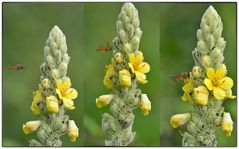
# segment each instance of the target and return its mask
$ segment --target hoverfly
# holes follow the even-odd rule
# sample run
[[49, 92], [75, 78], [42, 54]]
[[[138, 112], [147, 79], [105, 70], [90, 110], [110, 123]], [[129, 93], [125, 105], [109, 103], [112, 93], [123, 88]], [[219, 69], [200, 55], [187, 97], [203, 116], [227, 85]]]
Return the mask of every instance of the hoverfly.
[[184, 72], [180, 74], [172, 77], [171, 78], [173, 81], [177, 81], [182, 80], [186, 83], [190, 80], [191, 76], [191, 72]]
[[96, 48], [96, 51], [100, 52], [104, 52], [111, 51], [112, 50], [112, 46], [107, 42], [106, 46]]
[[11, 70], [23, 70], [27, 68], [23, 66], [24, 65], [18, 64], [14, 66], [9, 66], [8, 69]]

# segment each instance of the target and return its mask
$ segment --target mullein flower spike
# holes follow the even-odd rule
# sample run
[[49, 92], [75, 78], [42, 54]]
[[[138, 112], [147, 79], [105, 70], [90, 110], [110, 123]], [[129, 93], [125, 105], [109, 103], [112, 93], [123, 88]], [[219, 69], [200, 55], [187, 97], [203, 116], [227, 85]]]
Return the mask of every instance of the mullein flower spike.
[[223, 62], [224, 58], [223, 53], [226, 43], [221, 36], [222, 35], [223, 25], [220, 17], [214, 8], [211, 5], [206, 11], [203, 16], [201, 21], [200, 28], [197, 32], [197, 37], [198, 39], [197, 46], [193, 52], [192, 52], [195, 63], [195, 65], [192, 70], [189, 81], [185, 82], [183, 89], [184, 93], [182, 97], [183, 101], [187, 101], [194, 106], [194, 111], [191, 111], [191, 118], [178, 115], [172, 117], [170, 121], [173, 128], [175, 128], [184, 124], [187, 122], [187, 132], [182, 133], [183, 136], [182, 143], [183, 146], [216, 146], [217, 142], [215, 132], [216, 128], [221, 126], [223, 131], [225, 132], [226, 136], [230, 136], [233, 129], [233, 123], [229, 112], [223, 114], [224, 108], [222, 105], [226, 99], [234, 99], [237, 97], [232, 95], [233, 80], [230, 77], [226, 76], [227, 72], [226, 66]]
[[150, 69], [150, 65], [144, 61], [143, 53], [139, 49], [139, 45], [142, 32], [139, 27], [139, 23], [138, 12], [132, 3], [125, 3], [123, 6], [116, 23], [116, 28], [117, 34], [112, 42], [113, 56], [111, 60], [111, 64], [106, 66], [106, 73], [103, 82], [106, 88], [111, 90], [111, 94], [107, 95], [103, 95], [96, 99], [96, 105], [99, 109], [107, 105], [111, 105], [110, 106], [111, 115], [107, 113], [102, 114], [102, 128], [106, 135], [105, 145], [110, 146], [126, 146], [132, 142], [136, 133], [132, 131], [133, 126], [134, 118], [133, 110], [139, 108], [143, 111], [143, 115], [148, 115], [151, 110], [151, 103], [146, 94], [142, 94], [140, 89], [137, 87], [138, 83], [143, 84], [147, 83], [146, 76]]
[[70, 78], [66, 77], [67, 68], [70, 58], [67, 53], [67, 48], [65, 36], [59, 28], [56, 25], [51, 31], [47, 40], [46, 45], [44, 49], [44, 61], [40, 67], [41, 73], [41, 82], [37, 91], [33, 92], [33, 100], [31, 108], [32, 112], [36, 115], [39, 120], [35, 121], [30, 121], [23, 125], [23, 130], [26, 135], [35, 131], [36, 131], [39, 141], [33, 139], [29, 140], [30, 146], [61, 146], [62, 144], [60, 137], [64, 135], [68, 132], [71, 141], [75, 142], [78, 135], [78, 129], [74, 121], [69, 120], [69, 116], [64, 114], [68, 110], [72, 110], [75, 108], [73, 99], [77, 98], [78, 94], [76, 90], [71, 87], [71, 83]]

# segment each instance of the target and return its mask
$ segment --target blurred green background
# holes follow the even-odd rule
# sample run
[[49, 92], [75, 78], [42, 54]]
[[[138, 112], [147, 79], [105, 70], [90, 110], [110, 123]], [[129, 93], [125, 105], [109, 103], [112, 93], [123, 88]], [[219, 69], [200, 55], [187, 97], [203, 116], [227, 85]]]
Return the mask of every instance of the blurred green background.
[[[122, 3], [3, 3], [3, 87], [3, 146], [28, 146], [27, 140], [35, 136], [35, 133], [28, 135], [24, 135], [22, 128], [22, 123], [36, 119], [30, 109], [32, 98], [32, 91], [37, 90], [40, 76], [39, 66], [43, 61], [43, 50], [46, 40], [51, 29], [54, 25], [58, 25], [65, 35], [67, 40], [68, 49], [68, 53], [71, 58], [68, 68], [68, 75], [71, 79], [73, 87], [77, 89], [79, 93], [79, 97], [75, 101], [76, 109], [72, 111], [67, 112], [71, 119], [75, 120], [80, 129], [80, 137], [76, 143], [71, 143], [67, 135], [62, 138], [64, 146], [104, 146], [104, 135], [101, 129], [101, 113], [108, 109], [97, 109], [95, 103], [95, 98], [103, 94], [111, 93], [103, 86], [104, 71], [105, 65], [109, 63], [112, 56], [112, 52], [103, 53], [95, 51], [97, 47], [104, 45], [112, 40], [115, 35], [117, 17], [122, 7]], [[131, 146], [159, 146], [159, 120], [160, 116], [159, 107], [159, 27], [159, 3], [135, 3], [136, 8], [138, 9], [143, 33], [141, 40], [140, 49], [144, 52], [145, 59], [151, 66], [151, 70], [147, 75], [149, 83], [140, 87], [144, 93], [147, 93], [152, 103], [152, 111], [146, 118], [139, 109], [134, 111], [136, 116], [133, 129], [137, 132], [135, 139]], [[8, 66], [12, 66], [18, 64], [24, 65], [27, 69], [22, 71], [16, 71], [8, 70]]]
[[[224, 53], [225, 59], [225, 64], [227, 65], [228, 75], [234, 80], [233, 93], [235, 96], [237, 88], [236, 81], [237, 83], [236, 72], [237, 68], [236, 63], [236, 57], [237, 53], [236, 46], [236, 3], [161, 3], [160, 8], [160, 94], [160, 146], [181, 146], [181, 136], [179, 132], [182, 128], [177, 129], [173, 129], [170, 125], [169, 121], [171, 116], [175, 114], [187, 112], [193, 108], [187, 102], [182, 102], [181, 97], [183, 93], [182, 88], [183, 83], [170, 80], [170, 77], [181, 73], [182, 72], [190, 72], [194, 64], [192, 56], [192, 51], [196, 46], [197, 39], [196, 38], [196, 32], [199, 27], [202, 15], [209, 6], [213, 5], [222, 19], [224, 25], [223, 36], [227, 43]], [[231, 113], [234, 124], [234, 129], [231, 137], [226, 137], [220, 128], [217, 131], [218, 146], [236, 146], [237, 138], [237, 119], [236, 100], [227, 100], [224, 102], [225, 110]]]

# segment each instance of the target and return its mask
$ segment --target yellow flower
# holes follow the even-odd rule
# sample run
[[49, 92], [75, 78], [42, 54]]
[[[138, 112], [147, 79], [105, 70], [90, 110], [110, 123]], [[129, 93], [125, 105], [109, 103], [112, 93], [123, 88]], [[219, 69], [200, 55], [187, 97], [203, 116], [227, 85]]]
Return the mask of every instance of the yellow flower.
[[191, 102], [192, 100], [192, 96], [191, 95], [193, 91], [195, 86], [192, 80], [190, 79], [183, 87], [182, 89], [184, 92], [183, 96], [180, 98], [184, 101], [188, 101]]
[[233, 131], [233, 122], [231, 118], [230, 113], [226, 112], [224, 112], [222, 120], [222, 125], [221, 123], [222, 127], [222, 130], [225, 132], [226, 136], [231, 136], [231, 132]]
[[141, 97], [140, 105], [140, 109], [142, 110], [144, 115], [147, 116], [149, 112], [150, 110], [151, 112], [151, 103], [146, 94], [142, 94]]
[[55, 113], [58, 112], [59, 108], [58, 107], [58, 100], [55, 96], [51, 95], [47, 97], [46, 100], [46, 106], [48, 111], [51, 112]]
[[39, 104], [43, 99], [42, 92], [39, 90], [35, 91], [37, 92], [33, 92], [33, 101], [31, 107], [32, 112], [36, 115], [40, 115], [41, 113], [41, 111], [38, 105], [39, 105]]
[[69, 136], [71, 141], [74, 142], [76, 141], [76, 139], [79, 135], [79, 133], [78, 128], [73, 120], [69, 120], [68, 135]]
[[170, 120], [171, 125], [174, 129], [175, 128], [179, 127], [183, 125], [189, 121], [191, 117], [191, 114], [189, 113], [184, 113], [182, 114], [177, 114], [172, 116]]
[[196, 88], [194, 88], [194, 97], [195, 103], [199, 104], [200, 105], [207, 105], [208, 101], [209, 92], [208, 91], [206, 87], [204, 86], [200, 86]]
[[114, 85], [111, 79], [112, 79], [112, 78], [115, 74], [115, 70], [113, 65], [111, 64], [110, 64], [106, 66], [106, 75], [105, 75], [103, 83], [104, 83], [105, 87], [109, 89], [113, 89], [114, 87]]
[[75, 89], [71, 88], [69, 87], [71, 87], [71, 83], [69, 78], [67, 79], [63, 82], [62, 81], [60, 78], [57, 82], [57, 87], [56, 92], [58, 96], [63, 102], [64, 105], [67, 109], [72, 110], [75, 108], [74, 105], [73, 99], [77, 98], [78, 94], [78, 93]]
[[107, 105], [112, 101], [114, 96], [111, 94], [107, 95], [102, 95], [98, 98], [96, 98], [96, 104], [98, 108], [101, 108]]
[[126, 87], [130, 87], [131, 85], [131, 75], [129, 71], [125, 69], [124, 69], [120, 71], [119, 72], [119, 81], [122, 86]]
[[41, 121], [39, 120], [35, 121], [29, 121], [25, 124], [23, 124], [23, 130], [25, 134], [29, 134], [37, 130], [40, 126], [41, 125]]
[[[233, 85], [233, 81], [230, 77], [226, 77], [226, 69], [225, 65], [223, 65], [216, 71], [212, 68], [211, 67], [207, 69], [207, 78], [204, 79], [204, 84], [207, 86], [208, 90], [213, 91], [213, 94], [216, 99], [221, 100], [225, 98], [226, 97], [233, 98], [236, 96], [232, 96], [230, 93], [230, 89], [231, 89]], [[226, 94], [229, 93], [228, 95]]]
[[150, 70], [150, 65], [147, 63], [142, 61], [144, 60], [142, 52], [140, 52], [136, 55], [133, 53], [130, 54], [130, 59], [129, 57], [130, 63], [128, 63], [129, 66], [133, 74], [134, 73], [136, 76], [136, 80], [141, 83], [143, 84], [147, 83], [146, 77], [145, 73], [148, 73]]

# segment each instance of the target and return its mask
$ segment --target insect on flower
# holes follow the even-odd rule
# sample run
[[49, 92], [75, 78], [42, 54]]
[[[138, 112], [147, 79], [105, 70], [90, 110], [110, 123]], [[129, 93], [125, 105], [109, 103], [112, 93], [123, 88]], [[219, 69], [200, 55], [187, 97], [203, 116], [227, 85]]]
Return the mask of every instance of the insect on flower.
[[112, 50], [112, 46], [107, 42], [106, 46], [104, 46], [96, 48], [96, 51], [100, 52], [104, 52], [111, 51]]
[[27, 68], [21, 64], [18, 64], [14, 66], [9, 66], [8, 69], [11, 70], [23, 70]]
[[186, 83], [190, 80], [191, 76], [191, 72], [184, 72], [178, 75], [174, 76], [173, 76], [170, 78], [174, 81], [177, 81], [182, 80]]

